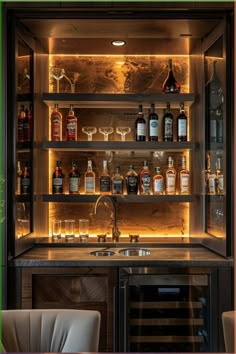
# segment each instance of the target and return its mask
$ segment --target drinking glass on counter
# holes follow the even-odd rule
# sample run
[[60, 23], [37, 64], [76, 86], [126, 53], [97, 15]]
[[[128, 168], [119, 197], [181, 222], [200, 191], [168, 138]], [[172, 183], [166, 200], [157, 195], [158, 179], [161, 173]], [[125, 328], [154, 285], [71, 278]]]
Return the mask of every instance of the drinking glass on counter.
[[89, 233], [89, 220], [87, 219], [79, 219], [79, 237], [81, 242], [86, 242], [88, 241]]
[[130, 133], [131, 132], [131, 128], [129, 127], [117, 127], [116, 130], [117, 133], [121, 135], [121, 141], [125, 141], [125, 138], [126, 134]]
[[52, 225], [52, 238], [62, 239], [61, 238], [61, 220], [57, 219], [55, 220], [53, 220]]
[[92, 140], [93, 133], [94, 135], [97, 131], [97, 128], [93, 126], [84, 126], [86, 127], [82, 127], [82, 132], [86, 134], [87, 134], [88, 137], [88, 141], [92, 141], [93, 139]]
[[66, 240], [70, 239], [74, 239], [75, 236], [74, 229], [75, 220], [70, 219], [66, 219], [68, 220], [65, 220], [65, 236]]
[[109, 134], [112, 134], [113, 132], [113, 128], [111, 127], [100, 127], [99, 130], [100, 133], [104, 135], [104, 141], [108, 141], [109, 140], [108, 138]]

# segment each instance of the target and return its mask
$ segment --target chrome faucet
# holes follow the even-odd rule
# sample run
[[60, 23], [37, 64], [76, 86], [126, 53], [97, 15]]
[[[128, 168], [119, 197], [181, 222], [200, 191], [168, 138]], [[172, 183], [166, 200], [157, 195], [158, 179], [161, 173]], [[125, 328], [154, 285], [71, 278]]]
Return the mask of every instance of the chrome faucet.
[[117, 225], [117, 211], [116, 204], [113, 198], [109, 195], [100, 195], [97, 200], [95, 204], [94, 211], [94, 213], [96, 216], [97, 208], [101, 200], [107, 198], [111, 201], [113, 208], [113, 220], [112, 235], [112, 239], [114, 242], [118, 242], [121, 233], [118, 228]]

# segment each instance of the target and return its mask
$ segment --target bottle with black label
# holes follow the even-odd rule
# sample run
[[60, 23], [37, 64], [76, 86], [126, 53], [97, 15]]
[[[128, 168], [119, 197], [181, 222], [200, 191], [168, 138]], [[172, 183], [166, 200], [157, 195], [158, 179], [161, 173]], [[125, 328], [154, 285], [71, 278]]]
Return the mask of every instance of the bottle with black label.
[[129, 166], [129, 170], [126, 175], [126, 182], [127, 194], [130, 195], [137, 195], [138, 191], [138, 182], [139, 180], [138, 175], [134, 169], [134, 167], [135, 166], [131, 165]]
[[155, 111], [155, 104], [152, 103], [151, 106], [151, 108], [148, 119], [148, 140], [151, 141], [158, 141], [158, 131], [159, 125], [158, 116], [156, 112]]
[[55, 194], [59, 194], [63, 193], [64, 180], [64, 176], [62, 172], [61, 163], [61, 161], [59, 160], [57, 160], [55, 169], [53, 173], [52, 180], [52, 193]]
[[112, 177], [111, 186], [112, 190], [112, 194], [123, 194], [124, 182], [124, 178], [121, 174], [120, 172], [120, 168], [121, 167], [117, 166], [114, 175]]
[[171, 103], [167, 102], [166, 107], [166, 111], [163, 117], [163, 141], [173, 141], [173, 116], [170, 110], [170, 104]]
[[142, 105], [139, 105], [139, 110], [136, 121], [135, 120], [136, 136], [136, 141], [146, 141], [146, 122], [144, 118], [142, 107]]
[[80, 183], [80, 174], [78, 170], [77, 162], [74, 160], [73, 159], [71, 170], [69, 174], [69, 193], [72, 194], [77, 194], [79, 193]]
[[30, 171], [30, 166], [28, 161], [26, 161], [26, 162], [21, 175], [21, 194], [30, 194], [31, 190], [31, 186]]
[[108, 171], [107, 160], [104, 160], [103, 163], [103, 170], [99, 178], [100, 184], [100, 192], [103, 194], [110, 194], [111, 188], [111, 179]]
[[182, 101], [180, 104], [180, 113], [177, 118], [177, 141], [183, 141], [181, 142], [187, 141], [187, 117], [184, 110], [184, 104]]

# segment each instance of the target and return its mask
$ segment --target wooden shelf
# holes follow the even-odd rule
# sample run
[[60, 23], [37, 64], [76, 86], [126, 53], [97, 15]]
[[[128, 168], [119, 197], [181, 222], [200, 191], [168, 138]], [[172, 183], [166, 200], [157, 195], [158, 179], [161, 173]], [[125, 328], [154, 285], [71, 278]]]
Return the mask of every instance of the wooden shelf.
[[[113, 195], [109, 197], [113, 197], [118, 203], [145, 203], [168, 202], [192, 202], [196, 199], [194, 195], [124, 195], [116, 196], [118, 195]], [[100, 195], [98, 194], [89, 195], [83, 194], [43, 194], [42, 197], [43, 202], [62, 202], [69, 203], [73, 202], [78, 203], [94, 203]]]
[[80, 150], [89, 151], [105, 151], [103, 150], [110, 151], [125, 150], [132, 151], [139, 150], [148, 151], [165, 150], [178, 151], [191, 150], [196, 148], [196, 144], [189, 142], [142, 142], [124, 141], [126, 142], [118, 141], [79, 141], [71, 142], [63, 141], [57, 142], [49, 141], [42, 142], [42, 149], [47, 149], [59, 151], [65, 150], [70, 151]]
[[133, 108], [137, 108], [138, 104], [142, 104], [144, 108], [150, 108], [150, 103], [155, 103], [155, 108], [166, 108], [166, 102], [170, 102], [172, 108], [179, 108], [180, 101], [185, 103], [185, 107], [190, 107], [194, 101], [195, 95], [190, 93], [178, 94], [112, 94], [74, 93], [43, 93], [42, 98], [45, 104], [52, 106], [56, 103], [60, 104], [60, 106], [69, 107], [69, 104], [73, 104], [75, 108]]

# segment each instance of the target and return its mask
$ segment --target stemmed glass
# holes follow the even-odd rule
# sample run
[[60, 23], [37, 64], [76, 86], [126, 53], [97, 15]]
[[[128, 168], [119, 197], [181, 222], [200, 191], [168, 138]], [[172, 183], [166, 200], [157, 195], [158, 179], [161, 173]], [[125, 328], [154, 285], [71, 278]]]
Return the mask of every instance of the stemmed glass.
[[131, 128], [129, 127], [117, 127], [116, 130], [117, 133], [121, 135], [121, 141], [125, 141], [125, 138], [126, 134], [130, 133], [131, 132]]
[[57, 93], [59, 93], [59, 81], [63, 78], [65, 74], [65, 70], [62, 68], [51, 67], [50, 70], [50, 75], [56, 80], [57, 84]]
[[22, 87], [27, 86], [27, 82], [30, 80], [30, 76], [28, 72], [28, 70], [26, 67], [23, 69], [22, 80], [19, 85], [18, 88], [19, 91], [23, 90], [22, 89]]
[[74, 93], [75, 91], [75, 85], [78, 80], [80, 76], [80, 73], [76, 72], [67, 72], [67, 76], [65, 73], [64, 76], [70, 84], [71, 86], [71, 93]]
[[99, 130], [100, 133], [104, 135], [104, 141], [108, 141], [108, 135], [113, 133], [113, 128], [111, 127], [100, 127]]
[[92, 135], [96, 133], [97, 132], [97, 128], [93, 126], [84, 126], [86, 127], [82, 127], [82, 132], [88, 135], [88, 141], [92, 141], [93, 139], [92, 140]]

